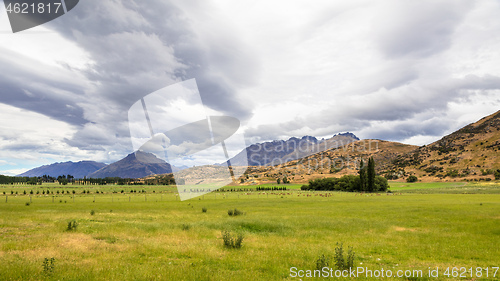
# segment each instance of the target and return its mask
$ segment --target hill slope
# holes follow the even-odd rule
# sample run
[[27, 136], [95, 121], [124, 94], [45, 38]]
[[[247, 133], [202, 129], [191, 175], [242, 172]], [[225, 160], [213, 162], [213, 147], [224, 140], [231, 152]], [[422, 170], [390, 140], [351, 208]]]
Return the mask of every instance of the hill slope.
[[420, 147], [408, 153], [401, 155], [395, 159], [392, 166], [387, 170], [398, 171], [402, 171], [432, 180], [460, 178], [465, 179], [477, 179], [482, 177], [493, 178], [493, 171], [500, 168], [500, 111], [495, 113], [465, 127], [429, 145]]
[[361, 160], [367, 161], [368, 157], [373, 157], [377, 164], [376, 169], [378, 174], [390, 167], [397, 156], [416, 150], [417, 146], [379, 140], [360, 140], [341, 147], [331, 149], [279, 165], [268, 167], [260, 167], [254, 166], [249, 168], [246, 173], [249, 177], [243, 179], [249, 184], [254, 184], [268, 182], [275, 182], [278, 178], [282, 179], [286, 177], [289, 180], [294, 183], [305, 183], [311, 179], [323, 177], [339, 177], [346, 174], [356, 174]]
[[74, 162], [68, 161], [70, 162], [57, 163], [46, 165], [32, 169], [17, 176], [26, 177], [37, 177], [45, 175], [56, 177], [63, 175], [71, 175], [77, 178], [82, 178], [106, 166], [106, 164], [92, 161], [86, 161]]
[[139, 151], [130, 154], [124, 158], [101, 169], [87, 176], [93, 178], [117, 177], [126, 178], [142, 178], [150, 175], [172, 173], [172, 169], [171, 165], [153, 155], [152, 154]]

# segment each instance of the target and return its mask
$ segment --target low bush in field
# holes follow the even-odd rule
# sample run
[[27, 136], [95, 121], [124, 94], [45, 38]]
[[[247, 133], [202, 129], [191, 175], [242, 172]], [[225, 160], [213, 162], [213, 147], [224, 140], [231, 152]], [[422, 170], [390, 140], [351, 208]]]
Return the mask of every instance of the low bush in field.
[[65, 230], [70, 231], [74, 231], [76, 230], [78, 226], [78, 222], [76, 220], [72, 220], [68, 222], [67, 229]]
[[222, 233], [223, 245], [227, 248], [241, 248], [242, 246], [242, 242], [244, 238], [243, 234], [240, 233], [236, 235], [236, 237], [233, 236], [230, 231], [223, 231]]
[[50, 275], [53, 273], [55, 266], [55, 258], [51, 257], [53, 258], [45, 258], [43, 262], [42, 263], [43, 271], [46, 275]]
[[347, 254], [347, 255], [344, 259], [344, 255], [343, 244], [341, 243], [337, 243], [337, 247], [335, 249], [335, 253], [334, 258], [335, 266], [340, 270], [350, 269], [350, 268], [354, 267], [354, 262], [355, 254], [352, 247], [349, 247]]
[[329, 267], [329, 257], [323, 254], [319, 256], [319, 257], [316, 261], [316, 270], [321, 270], [325, 267]]
[[[348, 270], [354, 267], [355, 254], [352, 247], [349, 246], [346, 257], [343, 247], [343, 243], [337, 243], [334, 254], [333, 259], [333, 265], [336, 269], [341, 270]], [[316, 270], [322, 270], [322, 268], [330, 266], [330, 257], [324, 254], [321, 254], [316, 261]]]
[[237, 216], [245, 214], [245, 213], [235, 208], [234, 210], [228, 210], [228, 215], [231, 216]]

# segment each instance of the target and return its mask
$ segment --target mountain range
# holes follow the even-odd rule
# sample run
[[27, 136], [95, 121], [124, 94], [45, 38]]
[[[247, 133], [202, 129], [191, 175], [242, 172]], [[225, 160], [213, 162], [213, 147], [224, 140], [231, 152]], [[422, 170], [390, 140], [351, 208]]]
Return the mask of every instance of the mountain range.
[[[57, 163], [36, 168], [24, 173], [18, 176], [38, 176], [47, 175], [55, 177], [70, 174], [77, 178], [81, 178], [85, 177], [92, 178], [117, 177], [126, 178], [142, 178], [150, 175], [172, 173], [172, 171], [178, 171], [188, 167], [175, 167], [151, 154], [140, 151], [130, 154], [124, 158], [109, 165], [101, 163], [89, 161]], [[230, 160], [233, 166], [246, 166], [246, 156], [251, 165], [271, 165], [270, 159], [278, 163], [282, 163], [301, 158], [319, 151], [341, 146], [350, 143], [359, 139], [352, 133], [344, 133], [333, 136], [332, 138], [319, 140], [311, 136], [305, 136], [301, 138], [291, 138], [287, 141], [279, 140], [255, 144], [248, 147], [242, 151]]]
[[232, 166], [245, 166], [248, 159], [248, 166], [267, 166], [280, 164], [299, 159], [315, 153], [343, 146], [353, 142], [359, 140], [354, 134], [348, 132], [335, 135], [328, 139], [317, 140], [317, 138], [310, 136], [305, 136], [301, 138], [292, 137], [288, 140], [277, 140], [270, 142], [259, 143], [251, 145], [229, 160]]
[[32, 169], [17, 176], [24, 177], [37, 177], [45, 175], [56, 177], [63, 175], [71, 175], [77, 178], [82, 178], [106, 166], [106, 164], [98, 162], [92, 161], [86, 161], [74, 162], [68, 161], [68, 162], [49, 164], [51, 165], [46, 165]]

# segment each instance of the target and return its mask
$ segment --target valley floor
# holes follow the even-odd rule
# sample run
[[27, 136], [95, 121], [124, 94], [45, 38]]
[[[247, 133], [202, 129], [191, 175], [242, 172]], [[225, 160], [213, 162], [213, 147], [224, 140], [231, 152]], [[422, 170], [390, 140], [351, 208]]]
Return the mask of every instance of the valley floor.
[[[422, 270], [423, 277], [397, 278], [380, 278], [387, 280], [478, 280], [479, 269], [486, 280], [500, 280], [500, 271], [495, 273], [495, 268], [500, 266], [500, 191], [500, 184], [492, 182], [488, 185], [484, 183], [391, 183], [393, 194], [366, 194], [331, 192], [301, 192], [299, 185], [287, 185], [287, 191], [234, 191], [214, 192], [190, 201], [178, 201], [174, 188], [162, 186], [148, 187], [86, 186], [0, 187], [0, 280], [311, 280], [320, 280], [324, 278], [298, 278], [298, 270], [315, 270], [319, 260], [333, 269], [336, 244], [341, 242], [346, 255], [350, 246], [355, 253], [354, 266], [375, 271], [410, 272]], [[225, 230], [234, 236], [243, 234], [242, 248], [237, 249], [224, 247], [222, 238]], [[466, 278], [447, 277], [444, 270], [465, 268]], [[42, 190], [57, 191], [66, 190], [65, 194], [45, 195], [35, 193]], [[439, 269], [439, 278], [428, 277], [429, 269]], [[229, 216], [227, 211], [236, 209], [244, 213], [238, 216]], [[68, 222], [76, 222], [74, 229], [68, 231]], [[361, 274], [353, 280], [372, 279]]]

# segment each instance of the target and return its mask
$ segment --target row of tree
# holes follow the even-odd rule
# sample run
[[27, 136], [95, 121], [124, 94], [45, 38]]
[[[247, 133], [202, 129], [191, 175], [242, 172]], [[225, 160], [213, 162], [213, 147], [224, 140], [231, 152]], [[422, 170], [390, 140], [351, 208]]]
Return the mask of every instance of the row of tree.
[[258, 186], [257, 188], [256, 186], [256, 191], [285, 191], [288, 189], [285, 187], [274, 187], [276, 186], [270, 187], [264, 187]]
[[304, 185], [300, 188], [303, 190], [314, 190], [337, 191], [360, 192], [384, 192], [388, 190], [389, 186], [386, 178], [376, 175], [375, 170], [375, 163], [372, 157], [370, 158], [366, 166], [363, 161], [360, 162], [359, 176], [351, 175], [346, 175], [340, 178], [326, 178], [311, 180], [309, 181], [309, 185]]
[[57, 182], [62, 185], [67, 185], [68, 183], [82, 185], [105, 185], [109, 184], [126, 185], [139, 185], [148, 184], [146, 185], [161, 184], [165, 185], [176, 184], [172, 175], [157, 179], [152, 179], [144, 181], [140, 181], [136, 179], [115, 177], [97, 178], [90, 178], [76, 179], [71, 175], [63, 175], [56, 177], [58, 178], [45, 175], [38, 177], [15, 177], [0, 175], [0, 184], [11, 184], [9, 185], [19, 184], [40, 185], [43, 183], [52, 183]]

